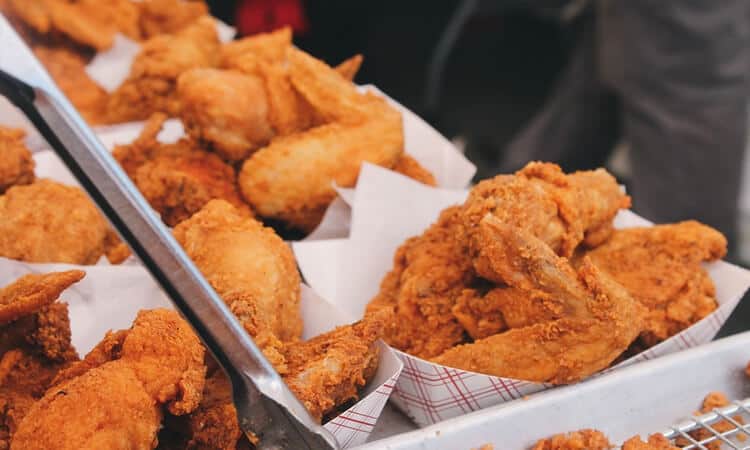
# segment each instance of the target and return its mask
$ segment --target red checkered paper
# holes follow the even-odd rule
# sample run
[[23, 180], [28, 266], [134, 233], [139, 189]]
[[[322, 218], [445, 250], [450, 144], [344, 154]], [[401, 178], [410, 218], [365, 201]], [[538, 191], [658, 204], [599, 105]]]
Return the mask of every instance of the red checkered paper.
[[[430, 188], [381, 168], [367, 165], [362, 169], [352, 203], [350, 239], [294, 243], [294, 249], [304, 277], [318, 292], [324, 292], [328, 300], [354, 317], [361, 317], [368, 302], [377, 294], [382, 277], [392, 268], [394, 251], [408, 238], [419, 234], [436, 220], [442, 208], [462, 202], [468, 192]], [[424, 426], [551, 388], [551, 385], [490, 376], [446, 367], [400, 352], [395, 352], [405, 365], [391, 398], [393, 402], [419, 425]], [[716, 286], [719, 309], [684, 331], [606, 371], [616, 370], [620, 367], [664, 355], [708, 342], [715, 336], [750, 285], [750, 271], [724, 262], [717, 262], [704, 265]], [[629, 211], [621, 211], [614, 224], [619, 228], [649, 225], [648, 221]], [[328, 276], [319, 267], [338, 267], [337, 276]]]

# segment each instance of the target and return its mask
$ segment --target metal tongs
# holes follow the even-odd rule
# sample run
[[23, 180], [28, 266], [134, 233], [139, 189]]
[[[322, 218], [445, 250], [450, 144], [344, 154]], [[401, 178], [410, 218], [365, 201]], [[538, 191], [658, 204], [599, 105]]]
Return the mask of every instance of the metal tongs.
[[5, 18], [0, 15], [0, 93], [21, 109], [64, 162], [172, 301], [175, 306], [192, 326], [231, 380], [233, 395], [240, 426], [247, 435], [259, 438], [258, 449], [339, 449], [334, 437], [324, 428], [316, 423], [204, 278], [136, 188], [66, 98]]

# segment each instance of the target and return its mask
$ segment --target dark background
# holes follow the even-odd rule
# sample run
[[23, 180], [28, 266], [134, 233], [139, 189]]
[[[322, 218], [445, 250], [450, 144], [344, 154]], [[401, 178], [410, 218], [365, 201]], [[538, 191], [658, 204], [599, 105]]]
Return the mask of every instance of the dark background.
[[[465, 144], [466, 155], [478, 166], [477, 179], [495, 175], [498, 158], [509, 141], [541, 106], [556, 77], [565, 65], [585, 15], [590, 13], [585, 10], [575, 18], [563, 18], [563, 9], [557, 4], [570, 4], [562, 0], [510, 0], [478, 1], [474, 10], [461, 28], [441, 70], [431, 70], [430, 63], [451, 19], [462, 3], [457, 1], [365, 1], [322, 0], [299, 2], [307, 20], [307, 31], [295, 34], [295, 44], [331, 64], [336, 64], [359, 52], [366, 58], [356, 80], [360, 84], [372, 83], [426, 119], [449, 139], [460, 138]], [[750, 303], [743, 301], [721, 331], [720, 336], [750, 329]], [[215, 1], [210, 3], [213, 14], [228, 23], [235, 23], [236, 1]], [[438, 93], [428, 101], [427, 89], [428, 79], [437, 75], [442, 79]], [[279, 18], [269, 17], [270, 23]]]

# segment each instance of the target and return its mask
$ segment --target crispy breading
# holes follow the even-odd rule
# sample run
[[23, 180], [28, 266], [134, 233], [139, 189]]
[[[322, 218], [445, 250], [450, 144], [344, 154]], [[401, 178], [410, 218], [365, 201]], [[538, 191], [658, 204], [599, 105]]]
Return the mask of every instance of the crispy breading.
[[299, 339], [302, 329], [302, 321], [299, 308], [300, 296], [300, 278], [291, 249], [274, 231], [223, 200], [212, 200], [189, 219], [177, 225], [174, 230], [174, 235], [211, 285], [223, 299], [245, 328], [280, 372], [285, 372], [284, 358], [281, 352], [281, 343]]
[[687, 221], [673, 224], [618, 230], [603, 244], [585, 253], [595, 264], [628, 290], [634, 298], [647, 308], [646, 327], [640, 339], [645, 346], [652, 346], [683, 330], [709, 314], [717, 308], [714, 284], [700, 262], [717, 260], [725, 255], [727, 242], [724, 236], [712, 228], [694, 221]]
[[250, 214], [249, 207], [242, 201], [237, 188], [235, 170], [216, 155], [204, 150], [195, 142], [189, 139], [182, 139], [172, 144], [164, 144], [155, 139], [166, 117], [162, 114], [154, 114], [147, 123], [138, 138], [131, 144], [116, 146], [112, 154], [131, 178], [152, 207], [159, 212], [164, 222], [171, 227], [190, 217], [212, 199], [223, 199]]
[[111, 235], [111, 228], [94, 204], [80, 188], [65, 185], [43, 178], [31, 184], [11, 187], [0, 198], [0, 256], [30, 262], [56, 262], [76, 264], [95, 264], [116, 241]]
[[11, 321], [28, 314], [52, 303], [57, 300], [62, 292], [85, 276], [85, 272], [78, 270], [71, 270], [64, 272], [56, 272], [44, 274], [29, 274], [19, 278], [15, 282], [0, 289], [0, 325], [6, 324]]
[[33, 182], [35, 178], [34, 170], [35, 164], [30, 152], [24, 143], [25, 132], [23, 130], [8, 128], [0, 126], [0, 194], [4, 193], [10, 186], [29, 184]]
[[642, 330], [638, 303], [620, 286], [605, 275], [586, 259], [576, 273], [567, 259], [557, 256], [551, 247], [525, 230], [505, 224], [494, 216], [488, 215], [481, 222], [476, 239], [490, 262], [490, 268], [509, 280], [513, 287], [524, 290], [540, 290], [559, 300], [567, 313], [561, 318], [514, 329], [450, 349], [433, 360], [440, 364], [495, 376], [558, 384], [570, 383], [581, 380], [606, 367], [628, 348]]
[[[127, 443], [128, 448], [154, 448], [162, 417], [162, 404], [174, 415], [188, 414], [197, 408], [202, 396], [205, 375], [204, 350], [199, 340], [188, 325], [176, 312], [167, 310], [140, 311], [130, 330], [116, 334], [120, 345], [111, 347], [108, 355], [99, 347], [81, 363], [74, 364], [69, 370], [76, 376], [58, 376], [57, 383], [40, 400], [33, 404], [13, 437], [11, 448], [36, 449], [56, 448], [63, 449], [102, 448], [117, 448]], [[86, 369], [81, 374], [77, 364]]]
[[584, 429], [582, 430], [560, 434], [538, 441], [534, 446], [532, 450], [607, 450], [613, 447], [607, 438], [601, 431], [590, 429]]
[[128, 78], [109, 96], [106, 106], [106, 122], [114, 123], [145, 119], [155, 112], [163, 112], [175, 117], [180, 107], [176, 94], [177, 78], [183, 73], [193, 68], [214, 66], [218, 60], [219, 42], [213, 18], [202, 17], [176, 34], [170, 35], [159, 35], [144, 42], [139, 53], [134, 59]]
[[206, 68], [197, 68], [184, 73], [178, 78], [177, 93], [182, 106], [180, 116], [189, 134], [197, 141], [205, 144], [226, 160], [234, 162], [244, 160], [255, 150], [267, 144], [274, 134], [268, 117], [269, 107], [263, 80], [255, 76], [235, 71]]

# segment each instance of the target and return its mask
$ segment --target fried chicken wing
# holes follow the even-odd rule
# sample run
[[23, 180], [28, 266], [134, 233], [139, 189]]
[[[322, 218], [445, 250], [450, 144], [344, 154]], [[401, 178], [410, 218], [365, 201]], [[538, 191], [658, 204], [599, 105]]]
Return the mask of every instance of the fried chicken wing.
[[602, 169], [565, 175], [557, 165], [545, 163], [531, 163], [513, 176], [503, 175], [479, 183], [471, 192], [464, 206], [465, 223], [462, 233], [470, 245], [474, 259], [474, 266], [480, 276], [492, 281], [513, 284], [487, 267], [489, 262], [476, 238], [479, 221], [489, 212], [505, 223], [523, 228], [550, 246], [559, 256], [570, 257], [578, 245], [588, 237], [602, 239], [611, 228], [612, 221], [618, 210], [629, 206], [630, 200], [621, 191], [615, 179]]
[[7, 190], [0, 198], [0, 256], [30, 262], [58, 262], [76, 264], [94, 264], [109, 250], [107, 246], [113, 243], [111, 228], [89, 198], [77, 187], [66, 186], [50, 180], [43, 179], [29, 185], [15, 186]]
[[274, 133], [268, 119], [269, 107], [263, 80], [255, 76], [244, 74], [240, 72], [207, 68], [197, 68], [184, 73], [178, 78], [177, 93], [182, 106], [180, 116], [189, 134], [198, 141], [205, 143], [224, 159], [234, 162], [244, 160], [256, 149], [268, 143]]
[[4, 193], [10, 186], [29, 184], [33, 182], [35, 178], [34, 171], [35, 164], [30, 152], [24, 143], [25, 131], [18, 129], [13, 129], [0, 126], [0, 194]]
[[576, 273], [565, 258], [558, 257], [552, 248], [526, 230], [507, 225], [492, 215], [487, 215], [481, 222], [476, 238], [490, 261], [490, 268], [500, 273], [516, 288], [540, 290], [558, 299], [565, 311], [564, 318], [514, 329], [450, 349], [433, 360], [440, 364], [497, 376], [558, 384], [576, 382], [606, 367], [629, 347], [642, 329], [638, 304], [623, 288], [603, 274], [586, 258]]
[[108, 98], [106, 109], [107, 114], [106, 121], [110, 123], [124, 122], [145, 119], [155, 112], [163, 112], [173, 116], [177, 115], [180, 106], [176, 95], [177, 79], [183, 73], [193, 68], [214, 66], [218, 61], [219, 42], [213, 19], [204, 16], [174, 35], [159, 35], [144, 42], [139, 53], [134, 59], [128, 78]]
[[694, 221], [687, 221], [675, 224], [617, 230], [605, 243], [586, 253], [593, 263], [627, 289], [633, 297], [648, 309], [645, 328], [640, 339], [645, 346], [653, 346], [686, 328], [708, 315], [717, 308], [714, 283], [699, 263], [719, 259], [725, 255], [727, 242], [723, 235], [712, 228]]
[[[109, 360], [101, 359], [102, 349], [98, 348], [92, 351], [100, 360], [93, 364], [89, 357], [79, 364], [87, 369], [81, 373], [76, 364], [59, 374], [54, 385], [40, 400], [33, 404], [12, 439], [11, 449], [45, 449], [49, 448], [70, 449], [124, 448], [145, 449], [156, 448], [157, 434], [162, 418], [161, 406], [165, 405], [171, 414], [186, 414], [194, 410], [200, 401], [204, 385], [205, 367], [203, 363], [204, 350], [197, 337], [177, 313], [167, 310], [140, 311], [131, 329], [117, 334], [120, 344], [110, 348]], [[65, 375], [67, 371], [76, 375], [69, 377]]]
[[85, 70], [86, 60], [79, 54], [65, 47], [35, 46], [33, 50], [35, 55], [45, 67], [58, 86], [88, 123], [96, 124], [103, 121], [105, 105], [107, 101], [107, 92], [92, 79]]
[[161, 144], [156, 138], [166, 117], [162, 114], [155, 114], [150, 119], [139, 137], [132, 144], [117, 146], [112, 153], [150, 204], [161, 216], [163, 221], [169, 226], [173, 226], [190, 217], [212, 199], [223, 199], [250, 214], [250, 210], [240, 197], [236, 183], [236, 174], [233, 168], [224, 162], [217, 156], [204, 150], [193, 141], [188, 139], [183, 139], [173, 144]]
[[294, 48], [288, 48], [287, 53], [290, 75], [293, 85], [311, 105], [325, 124], [297, 134], [277, 137], [246, 160], [240, 172], [239, 183], [243, 196], [261, 216], [281, 220], [295, 228], [309, 232], [319, 223], [326, 208], [335, 197], [334, 182], [340, 186], [351, 186], [355, 183], [361, 164], [365, 161], [391, 168], [403, 153], [403, 128], [400, 114], [377, 96], [359, 93], [354, 85], [325, 64]]
[[607, 438], [601, 431], [590, 429], [586, 429], [568, 433], [560, 434], [538, 441], [534, 446], [532, 450], [610, 450], [612, 446]]
[[43, 396], [58, 371], [77, 359], [77, 354], [71, 344], [71, 336], [67, 305], [55, 302], [63, 290], [84, 276], [80, 270], [42, 275], [26, 275], [0, 291], [0, 387], [0, 448], [7, 448], [20, 423], [33, 403]]
[[224, 201], [212, 200], [200, 211], [174, 228], [175, 237], [237, 318], [275, 366], [279, 372], [284, 373], [285, 365], [281, 347], [282, 343], [299, 339], [302, 329], [302, 322], [299, 309], [300, 295], [300, 278], [291, 249], [272, 229], [264, 227], [261, 223]]
[[471, 262], [464, 244], [455, 238], [457, 225], [461, 222], [460, 207], [455, 206], [442, 212], [437, 222], [421, 235], [407, 240], [397, 251], [394, 257], [394, 268], [385, 276], [378, 294], [367, 307], [367, 315], [383, 310], [392, 312], [385, 326], [384, 339], [391, 345], [410, 354], [425, 358], [437, 356], [454, 345], [463, 342], [463, 329], [452, 312], [456, 299], [474, 278]]

